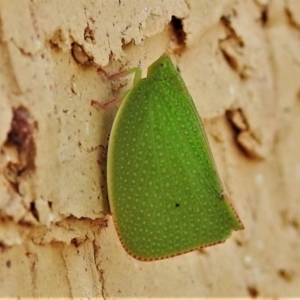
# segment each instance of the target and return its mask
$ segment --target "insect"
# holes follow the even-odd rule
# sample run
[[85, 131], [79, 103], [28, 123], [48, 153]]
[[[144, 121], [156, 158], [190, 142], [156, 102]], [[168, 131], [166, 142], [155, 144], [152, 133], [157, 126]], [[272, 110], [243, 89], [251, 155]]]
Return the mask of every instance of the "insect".
[[116, 228], [122, 244], [127, 252], [136, 259], [144, 261], [156, 260], [171, 257], [225, 241], [233, 230], [242, 230], [243, 226], [233, 208], [224, 195], [222, 185], [218, 175], [202, 122], [184, 82], [167, 54], [164, 54], [149, 67], [146, 78], [141, 79], [141, 72], [135, 68], [126, 72], [125, 74], [136, 72], [134, 85], [124, 98], [114, 121], [109, 142], [107, 167], [108, 191], [110, 207]]

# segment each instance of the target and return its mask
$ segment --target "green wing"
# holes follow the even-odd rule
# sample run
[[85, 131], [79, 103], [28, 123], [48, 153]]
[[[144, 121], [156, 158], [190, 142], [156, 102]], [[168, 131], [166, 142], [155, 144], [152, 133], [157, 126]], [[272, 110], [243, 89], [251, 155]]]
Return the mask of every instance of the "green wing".
[[110, 205], [119, 235], [123, 245], [128, 252], [135, 257], [142, 260], [152, 260], [176, 255], [226, 240], [232, 230], [237, 230], [243, 227], [230, 205], [222, 196], [222, 188], [202, 125], [192, 100], [186, 89], [182, 80], [177, 72], [175, 76], [169, 75], [169, 80], [157, 79], [154, 74], [140, 81], [132, 90], [122, 104], [115, 121], [110, 139], [108, 158], [108, 185]]

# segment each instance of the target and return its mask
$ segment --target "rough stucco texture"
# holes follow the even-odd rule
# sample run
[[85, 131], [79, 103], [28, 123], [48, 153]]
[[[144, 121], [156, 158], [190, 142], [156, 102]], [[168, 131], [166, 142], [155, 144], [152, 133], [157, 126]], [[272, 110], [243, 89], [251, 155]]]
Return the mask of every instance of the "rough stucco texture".
[[[78, 1], [71, 5], [66, 1], [17, 1], [3, 0], [0, 4], [0, 234], [0, 296], [47, 297], [115, 297], [264, 296], [300, 296], [300, 158], [299, 154], [300, 102], [300, 5], [298, 0], [262, 0], [218, 1], [214, 0], [138, 1]], [[97, 110], [89, 104], [92, 98], [104, 102], [120, 94], [130, 78], [112, 83], [96, 70], [100, 67], [111, 73], [133, 66], [141, 66], [144, 72], [149, 64], [166, 50], [172, 55], [194, 99], [205, 126], [221, 177], [244, 224], [245, 230], [235, 233], [223, 244], [166, 260], [147, 263], [136, 261], [123, 250], [108, 212], [105, 165], [105, 153], [110, 130], [117, 108]]]

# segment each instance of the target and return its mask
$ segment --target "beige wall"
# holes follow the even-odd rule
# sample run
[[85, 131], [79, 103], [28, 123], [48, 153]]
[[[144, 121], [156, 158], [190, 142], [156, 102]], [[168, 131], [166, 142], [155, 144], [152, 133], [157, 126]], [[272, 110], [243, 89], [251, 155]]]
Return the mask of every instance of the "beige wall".
[[[94, 1], [21, 1], [1, 0], [0, 5], [1, 37], [0, 52], [0, 296], [67, 297], [122, 297], [257, 296], [300, 296], [300, 154], [300, 3], [296, 0], [262, 0], [218, 1], [214, 0]], [[89, 104], [92, 98], [104, 102], [117, 96], [132, 79], [126, 78], [118, 82], [111, 82], [95, 71], [99, 66], [111, 73], [134, 66], [141, 66], [145, 72], [147, 66], [166, 50], [170, 53], [189, 89], [204, 123], [220, 174], [245, 227], [244, 231], [233, 233], [226, 243], [166, 260], [145, 263], [137, 261], [125, 252], [119, 242], [111, 217], [107, 215], [107, 196], [105, 174], [105, 150], [110, 130], [117, 108], [111, 108], [105, 111], [97, 110]], [[182, 21], [183, 31], [170, 22], [173, 16]]]

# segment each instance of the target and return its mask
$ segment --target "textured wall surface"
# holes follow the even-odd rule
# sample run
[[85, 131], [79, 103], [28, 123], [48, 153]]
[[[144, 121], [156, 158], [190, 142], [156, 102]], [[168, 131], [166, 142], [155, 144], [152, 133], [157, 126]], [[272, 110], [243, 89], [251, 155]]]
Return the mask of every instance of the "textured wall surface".
[[[300, 295], [300, 134], [300, 3], [296, 0], [205, 0], [99, 1], [83, 0], [70, 3], [66, 1], [19, 1], [1, 0], [0, 6], [0, 215], [0, 297], [167, 297], [266, 296], [279, 297]], [[91, 98], [104, 102], [115, 97], [130, 86], [131, 78], [125, 78], [113, 83], [96, 71], [100, 67], [111, 73], [134, 66], [141, 66], [143, 71], [165, 51], [170, 53], [189, 89], [204, 123], [220, 174], [246, 230], [234, 233], [225, 243], [199, 251], [156, 262], [140, 262], [129, 256], [121, 246], [111, 218], [108, 214], [105, 152], [111, 127], [117, 108], [98, 110], [90, 105]]]

